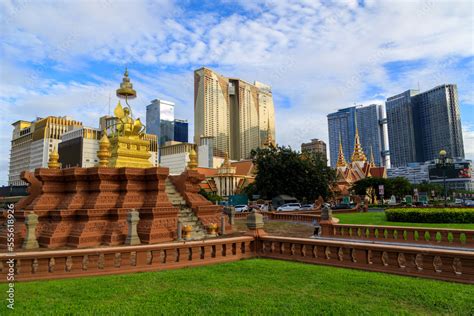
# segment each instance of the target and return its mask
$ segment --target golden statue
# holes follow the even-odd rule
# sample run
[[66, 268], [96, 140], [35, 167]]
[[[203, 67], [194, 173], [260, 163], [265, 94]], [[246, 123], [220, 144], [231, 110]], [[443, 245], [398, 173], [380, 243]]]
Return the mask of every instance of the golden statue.
[[129, 107], [122, 108], [120, 101], [119, 101], [114, 111], [114, 114], [117, 120], [116, 126], [116, 130], [119, 136], [133, 137], [141, 139], [143, 138], [145, 128], [144, 127], [139, 118], [134, 120], [131, 115], [131, 111]]
[[135, 119], [133, 117], [131, 107], [128, 103], [128, 99], [132, 99], [136, 97], [136, 93], [128, 75], [128, 70], [125, 70], [124, 76], [119, 88], [116, 93], [118, 97], [125, 100], [127, 106], [123, 107], [119, 101], [114, 111], [115, 121], [115, 127], [110, 138], [111, 156], [108, 162], [108, 167], [125, 167], [148, 168], [153, 164], [149, 161], [150, 155], [149, 151], [150, 145], [149, 141], [144, 139], [145, 129], [139, 118]]

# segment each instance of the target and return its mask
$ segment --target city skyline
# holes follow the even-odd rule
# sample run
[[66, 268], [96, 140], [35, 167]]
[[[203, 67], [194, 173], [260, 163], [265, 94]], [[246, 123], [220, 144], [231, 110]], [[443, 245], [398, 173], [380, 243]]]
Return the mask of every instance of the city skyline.
[[[138, 117], [145, 118], [145, 107], [156, 95], [181, 105], [175, 116], [189, 120], [190, 140], [193, 132], [193, 70], [203, 66], [247, 80], [255, 79], [272, 85], [276, 116], [276, 138], [279, 144], [297, 148], [309, 139], [318, 138], [328, 143], [326, 115], [354, 103], [360, 104], [383, 103], [387, 97], [419, 86], [421, 92], [444, 83], [458, 84], [466, 159], [474, 159], [474, 106], [471, 69], [473, 65], [471, 12], [473, 6], [468, 2], [454, 6], [444, 3], [421, 2], [411, 3], [376, 3], [361, 1], [330, 5], [245, 3], [204, 3], [205, 10], [191, 4], [184, 8], [170, 2], [136, 7], [133, 11], [124, 4], [108, 2], [101, 3], [67, 2], [54, 5], [29, 3], [14, 4], [2, 2], [4, 40], [0, 45], [2, 52], [0, 68], [2, 78], [0, 104], [4, 110], [1, 127], [0, 183], [6, 184], [12, 125], [17, 120], [33, 120], [37, 117], [69, 115], [88, 126], [95, 126], [98, 117], [107, 114], [116, 102], [113, 92], [126, 64], [140, 94], [133, 106]], [[385, 24], [388, 19], [400, 27], [394, 30]], [[74, 21], [72, 25], [68, 16], [74, 12]], [[104, 21], [102, 13], [109, 13]], [[47, 21], [40, 16], [51, 16]], [[417, 23], [421, 17], [424, 25]]]

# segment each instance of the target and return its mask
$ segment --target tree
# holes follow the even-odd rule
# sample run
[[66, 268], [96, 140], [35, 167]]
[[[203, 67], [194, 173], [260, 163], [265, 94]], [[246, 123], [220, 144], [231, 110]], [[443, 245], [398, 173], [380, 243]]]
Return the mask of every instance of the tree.
[[208, 200], [214, 203], [222, 201], [223, 199], [221, 196], [214, 192], [208, 192], [201, 188], [198, 193], [203, 196]]
[[384, 185], [384, 195], [389, 193], [390, 189], [387, 185], [388, 179], [376, 177], [369, 177], [358, 180], [354, 183], [351, 188], [355, 194], [360, 195], [368, 195], [371, 199], [371, 203], [374, 203], [377, 196], [381, 196], [379, 189], [379, 185]]
[[320, 154], [310, 152], [306, 152], [301, 153], [294, 151], [289, 147], [276, 147], [272, 146], [269, 148], [259, 148], [251, 152], [253, 162], [257, 170], [254, 189], [261, 197], [269, 199], [280, 194], [287, 194], [295, 197], [300, 200], [314, 201], [320, 194], [325, 200], [330, 196], [330, 186], [335, 182], [335, 171], [328, 167], [326, 159]]
[[388, 192], [387, 196], [391, 195], [395, 195], [397, 197], [401, 198], [406, 195], [412, 194], [413, 190], [413, 186], [412, 185], [406, 178], [402, 177], [397, 177], [388, 179], [387, 187], [388, 185]]

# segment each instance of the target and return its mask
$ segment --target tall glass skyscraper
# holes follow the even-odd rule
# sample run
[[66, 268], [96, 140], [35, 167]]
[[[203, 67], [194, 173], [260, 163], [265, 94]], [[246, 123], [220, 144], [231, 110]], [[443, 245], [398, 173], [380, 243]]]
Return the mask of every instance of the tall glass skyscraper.
[[457, 89], [455, 84], [444, 84], [422, 93], [416, 90], [410, 90], [395, 96], [388, 98], [386, 102], [390, 149], [392, 165], [396, 167], [405, 165], [411, 162], [422, 162], [431, 160], [437, 157], [441, 149], [445, 149], [450, 157], [464, 158], [464, 150]]
[[329, 148], [330, 152], [330, 160], [331, 166], [335, 167], [337, 161], [339, 146], [339, 142], [341, 141], [345, 157], [351, 157], [354, 147], [356, 124], [358, 129], [362, 147], [366, 155], [370, 157], [371, 149], [373, 152], [375, 163], [380, 166], [389, 164], [386, 131], [384, 128], [384, 117], [383, 106], [374, 104], [366, 106], [355, 106], [342, 109], [328, 115]]
[[174, 108], [175, 104], [172, 102], [156, 99], [151, 101], [151, 104], [146, 107], [146, 125], [147, 133], [157, 135], [159, 144], [161, 146], [167, 141], [174, 140]]
[[181, 120], [175, 119], [174, 122], [174, 139], [175, 141], [184, 142], [188, 142], [188, 121], [186, 120]]

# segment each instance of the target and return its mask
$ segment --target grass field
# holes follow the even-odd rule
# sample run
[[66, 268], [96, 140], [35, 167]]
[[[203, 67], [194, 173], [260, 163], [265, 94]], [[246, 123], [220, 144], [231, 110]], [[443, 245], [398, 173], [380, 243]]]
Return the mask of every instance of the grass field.
[[452, 224], [430, 223], [417, 223], [395, 222], [390, 222], [386, 220], [384, 212], [370, 212], [366, 213], [359, 213], [337, 214], [332, 215], [338, 218], [341, 224], [358, 224], [377, 225], [400, 226], [423, 227], [445, 228], [468, 229], [474, 229], [474, 224]]
[[[264, 259], [253, 259], [231, 263], [184, 269], [123, 275], [21, 283], [15, 285], [15, 314], [22, 315], [159, 315], [165, 314], [182, 315], [227, 315], [232, 314], [299, 315], [303, 314], [372, 315], [402, 314], [409, 315], [438, 315], [443, 314], [472, 315], [474, 311], [474, 298], [471, 285], [467, 285], [346, 269]], [[1, 300], [0, 315], [6, 315], [5, 301]], [[6, 285], [1, 284], [2, 294]]]

